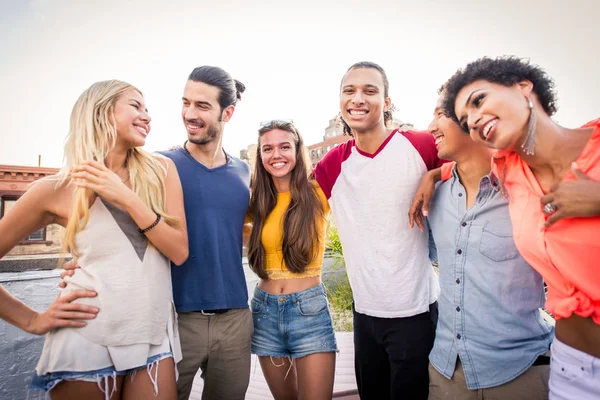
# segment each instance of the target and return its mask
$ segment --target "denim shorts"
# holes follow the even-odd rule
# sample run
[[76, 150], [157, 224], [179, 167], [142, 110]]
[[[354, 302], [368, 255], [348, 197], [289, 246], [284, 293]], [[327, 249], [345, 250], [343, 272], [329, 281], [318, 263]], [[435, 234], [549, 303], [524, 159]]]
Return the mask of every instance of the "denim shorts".
[[[113, 366], [91, 371], [65, 371], [53, 372], [40, 376], [34, 373], [31, 383], [27, 389], [50, 391], [62, 381], [80, 381], [93, 382], [97, 383], [99, 388], [105, 395], [109, 399], [116, 388], [116, 377], [134, 374], [142, 369], [146, 369], [155, 388], [155, 392], [158, 393], [157, 383], [158, 363], [162, 360], [173, 356], [172, 352], [166, 352], [149, 357], [146, 364], [139, 367], [121, 371], [117, 371]], [[111, 385], [110, 379], [114, 379]]]
[[300, 358], [315, 353], [334, 352], [338, 351], [330, 310], [323, 283], [312, 288], [291, 294], [273, 295], [256, 288], [251, 303], [251, 308], [254, 326], [251, 349], [252, 353], [261, 356]]

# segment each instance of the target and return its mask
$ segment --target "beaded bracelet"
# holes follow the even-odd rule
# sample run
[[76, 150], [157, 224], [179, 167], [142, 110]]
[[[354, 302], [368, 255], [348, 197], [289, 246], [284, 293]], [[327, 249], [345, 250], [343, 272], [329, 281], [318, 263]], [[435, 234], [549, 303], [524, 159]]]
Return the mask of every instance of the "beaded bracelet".
[[156, 215], [156, 219], [151, 225], [144, 229], [139, 228], [139, 233], [144, 234], [154, 228], [160, 221], [162, 217], [157, 212]]

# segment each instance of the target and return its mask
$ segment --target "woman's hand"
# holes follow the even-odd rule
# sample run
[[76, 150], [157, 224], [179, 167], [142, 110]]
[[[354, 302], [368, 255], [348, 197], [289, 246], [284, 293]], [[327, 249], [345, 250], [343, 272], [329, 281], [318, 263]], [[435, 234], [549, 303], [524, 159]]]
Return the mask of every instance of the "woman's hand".
[[71, 177], [77, 187], [89, 189], [93, 191], [107, 201], [120, 208], [125, 209], [129, 200], [135, 195], [124, 183], [121, 178], [103, 164], [96, 161], [87, 161], [75, 167], [71, 173]]
[[33, 317], [24, 329], [28, 332], [33, 334], [40, 335], [44, 334], [55, 328], [64, 327], [82, 327], [86, 325], [86, 322], [77, 320], [87, 320], [94, 319], [99, 311], [97, 307], [72, 302], [78, 298], [93, 297], [97, 296], [96, 292], [84, 290], [78, 290], [69, 293], [63, 296], [59, 295], [46, 311], [42, 313], [35, 313]]
[[553, 205], [557, 210], [550, 215], [544, 226], [549, 227], [558, 221], [565, 218], [580, 217], [589, 217], [600, 216], [600, 182], [592, 180], [573, 163], [571, 170], [576, 179], [569, 181], [563, 181], [551, 188], [549, 193], [541, 198], [541, 204], [542, 210], [548, 203]]

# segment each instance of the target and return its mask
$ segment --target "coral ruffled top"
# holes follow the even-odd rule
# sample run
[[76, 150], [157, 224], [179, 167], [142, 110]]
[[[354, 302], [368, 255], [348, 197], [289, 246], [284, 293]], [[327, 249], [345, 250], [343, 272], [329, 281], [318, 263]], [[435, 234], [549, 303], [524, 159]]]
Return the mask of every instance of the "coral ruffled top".
[[[574, 313], [583, 317], [591, 317], [596, 324], [600, 324], [600, 217], [567, 218], [557, 222], [549, 228], [543, 228], [547, 218], [542, 211], [540, 199], [544, 194], [529, 166], [514, 152], [499, 151], [493, 156], [492, 167], [495, 174], [504, 178], [504, 185], [509, 197], [509, 209], [512, 222], [514, 239], [519, 251], [529, 264], [541, 274], [548, 286], [546, 307], [557, 319], [569, 317]], [[576, 162], [580, 170], [593, 180], [600, 181], [600, 118], [582, 126], [595, 128], [592, 135]], [[449, 179], [453, 163], [442, 165], [442, 179]], [[562, 181], [576, 180], [570, 170]]]

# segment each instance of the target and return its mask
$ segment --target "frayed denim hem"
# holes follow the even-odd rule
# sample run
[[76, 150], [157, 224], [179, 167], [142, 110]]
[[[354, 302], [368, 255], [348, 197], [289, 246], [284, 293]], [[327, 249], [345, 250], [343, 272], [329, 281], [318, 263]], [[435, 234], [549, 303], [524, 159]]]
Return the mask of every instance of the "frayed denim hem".
[[[97, 370], [80, 372], [78, 371], [68, 371], [52, 372], [42, 376], [34, 374], [32, 382], [27, 388], [31, 390], [44, 390], [48, 393], [62, 381], [77, 381], [96, 382], [100, 391], [105, 394], [105, 400], [110, 400], [112, 396], [116, 391], [116, 380], [118, 376], [124, 376], [129, 375], [132, 381], [137, 372], [145, 367], [154, 388], [154, 396], [158, 396], [158, 366], [160, 361], [167, 358], [173, 357], [172, 352], [165, 352], [148, 358], [146, 364], [139, 367], [121, 371], [116, 371], [113, 366]], [[112, 378], [112, 389], [109, 385]]]

